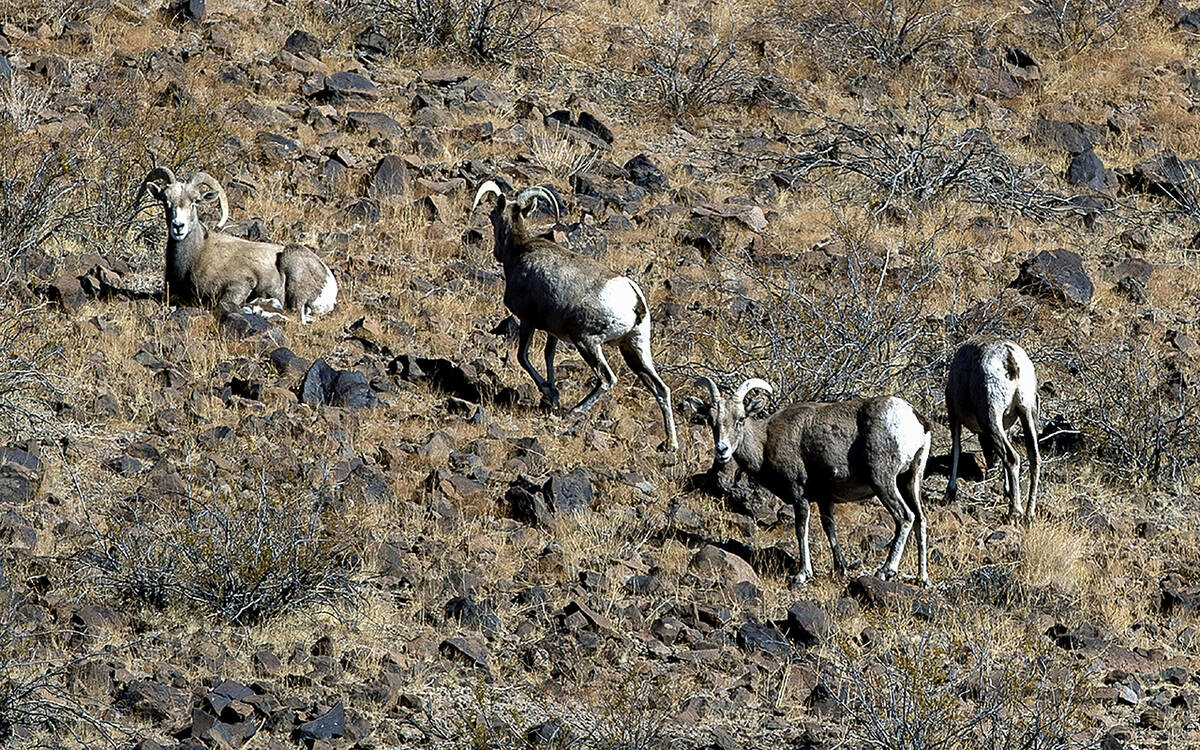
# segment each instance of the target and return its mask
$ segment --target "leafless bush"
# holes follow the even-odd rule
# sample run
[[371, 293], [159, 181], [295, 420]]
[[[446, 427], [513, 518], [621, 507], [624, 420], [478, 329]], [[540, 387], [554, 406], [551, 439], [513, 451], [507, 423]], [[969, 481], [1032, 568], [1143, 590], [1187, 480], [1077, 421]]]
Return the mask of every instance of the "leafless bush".
[[[149, 212], [136, 213], [139, 207], [134, 203], [141, 181], [154, 165], [166, 166], [181, 174], [209, 168], [214, 153], [218, 153], [224, 134], [219, 125], [195, 107], [186, 105], [171, 112], [169, 122], [150, 122], [140, 119], [126, 119], [109, 114], [102, 118], [101, 125], [77, 148], [80, 156], [77, 170], [73, 176], [83, 215], [67, 229], [89, 251], [105, 254], [125, 244], [129, 235], [143, 239], [154, 251], [155, 264], [164, 238], [161, 213]], [[159, 134], [151, 139], [146, 136], [147, 131]]]
[[559, 14], [550, 3], [540, 0], [364, 0], [359, 2], [341, 0], [348, 11], [393, 34], [406, 47], [415, 46], [453, 51], [479, 59], [509, 61], [519, 57], [539, 54], [554, 28], [553, 24]]
[[93, 657], [89, 655], [75, 658], [66, 657], [55, 646], [61, 642], [60, 635], [30, 630], [31, 622], [17, 613], [14, 598], [0, 610], [0, 747], [47, 747], [35, 739], [48, 736], [73, 741], [77, 747], [117, 746], [114, 727], [101, 718], [103, 707], [70, 689], [67, 684], [70, 667]]
[[1177, 483], [1186, 482], [1200, 465], [1200, 385], [1196, 372], [1183, 369], [1186, 365], [1171, 355], [1166, 346], [1143, 337], [1130, 336], [1127, 340], [1081, 346], [1072, 342], [1047, 352], [1053, 365], [1067, 376], [1049, 406], [1064, 413], [1070, 422], [1080, 430], [1096, 461], [1117, 477], [1129, 480], [1163, 480]]
[[0, 125], [6, 125], [12, 128], [19, 134], [29, 131], [38, 124], [41, 112], [48, 106], [49, 100], [46, 94], [28, 83], [24, 77], [17, 75], [10, 75], [6, 83], [0, 84]]
[[51, 332], [47, 331], [37, 314], [41, 306], [24, 304], [0, 283], [0, 429], [12, 433], [41, 421], [46, 416], [48, 400], [60, 392], [61, 378], [54, 373], [63, 353], [62, 345]]
[[361, 541], [325, 488], [312, 488], [302, 484], [280, 484], [260, 472], [253, 480], [239, 482], [229, 477], [213, 477], [204, 485], [190, 488], [183, 495], [160, 500], [138, 495], [118, 505], [108, 517], [106, 530], [92, 529], [95, 542], [79, 561], [98, 587], [119, 599], [158, 608], [180, 605], [196, 608], [235, 625], [257, 623], [285, 612], [324, 606], [337, 608], [357, 596]]
[[[662, 680], [631, 672], [615, 683], [598, 688], [595, 697], [573, 707], [555, 705], [546, 700], [495, 689], [482, 682], [475, 683], [471, 690], [454, 703], [455, 715], [434, 728], [431, 734], [457, 739], [473, 750], [664, 750], [676, 744], [669, 730], [666, 701], [662, 696]], [[543, 727], [539, 734], [530, 737], [529, 729], [535, 726]]]
[[67, 200], [74, 158], [60, 148], [51, 147], [32, 136], [23, 136], [13, 127], [0, 124], [0, 228], [0, 255], [6, 263], [6, 272], [12, 274], [23, 268], [31, 251], [38, 248], [57, 231], [65, 226], [72, 217]]
[[735, 22], [730, 18], [727, 30], [720, 30], [714, 18], [685, 17], [677, 5], [673, 12], [653, 22], [636, 24], [631, 30], [628, 42], [634, 65], [632, 75], [639, 83], [647, 99], [657, 107], [676, 117], [698, 112], [709, 106], [730, 101], [748, 78], [741, 61], [738, 48], [738, 30]]
[[847, 740], [855, 747], [901, 750], [1081, 750], [1098, 746], [1098, 740], [1086, 731], [1090, 723], [1084, 711], [1089, 698], [1084, 674], [1072, 665], [1055, 665], [1049, 656], [1033, 650], [1017, 650], [998, 657], [989, 644], [976, 641], [952, 644], [942, 635], [928, 632], [914, 638], [897, 633], [893, 644], [872, 653], [858, 652], [847, 645], [835, 650], [825, 670], [827, 696], [849, 716], [844, 728]]
[[833, 61], [844, 62], [868, 60], [889, 73], [909, 65], [922, 57], [945, 57], [947, 50], [960, 33], [955, 22], [956, 4], [930, 0], [853, 0], [843, 3], [835, 3], [802, 21], [800, 27], [819, 47], [822, 56]]
[[935, 400], [936, 393], [914, 392], [912, 385], [940, 378], [938, 360], [945, 348], [945, 326], [943, 321], [926, 319], [926, 302], [933, 291], [941, 260], [938, 255], [939, 229], [878, 243], [856, 218], [838, 213], [834, 233], [833, 262], [822, 272], [786, 264], [776, 267], [763, 266], [750, 257], [736, 261], [756, 289], [737, 306], [744, 311], [739, 316], [719, 321], [713, 348], [730, 371], [769, 379], [776, 388], [776, 399], [784, 403], [797, 400], [832, 400], [859, 394], [898, 392], [914, 398], [919, 407]]
[[1104, 43], [1120, 32], [1121, 27], [1128, 24], [1138, 15], [1151, 9], [1154, 5], [1146, 0], [1032, 0], [1031, 5], [1034, 16], [1048, 22], [1047, 37], [1061, 49], [1078, 53], [1097, 43]]
[[940, 135], [945, 109], [923, 102], [914, 105], [913, 121], [902, 126], [890, 125], [872, 128], [817, 114], [820, 126], [799, 136], [800, 150], [783, 158], [779, 166], [795, 182], [805, 181], [824, 171], [837, 181], [856, 176], [874, 213], [908, 215], [917, 210], [955, 198], [998, 212], [1016, 213], [1031, 219], [1047, 221], [1096, 212], [1097, 207], [1085, 205], [1043, 187], [1043, 167], [1017, 164], [982, 130], [974, 129]]

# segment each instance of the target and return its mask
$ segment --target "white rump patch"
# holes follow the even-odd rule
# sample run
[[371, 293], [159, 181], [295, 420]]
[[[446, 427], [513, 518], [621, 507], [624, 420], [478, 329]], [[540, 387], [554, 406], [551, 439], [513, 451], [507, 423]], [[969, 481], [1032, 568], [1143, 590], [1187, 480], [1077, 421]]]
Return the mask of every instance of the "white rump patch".
[[640, 303], [640, 298], [636, 289], [629, 279], [622, 277], [617, 277], [607, 281], [600, 291], [599, 300], [612, 322], [611, 328], [614, 335], [624, 334], [633, 328], [637, 321], [636, 310]]
[[881, 417], [888, 433], [894, 436], [897, 442], [899, 457], [902, 465], [909, 465], [927, 444], [927, 437], [925, 429], [915, 414], [910, 404], [897, 397], [890, 397]]
[[329, 313], [333, 310], [336, 303], [338, 291], [338, 286], [335, 278], [330, 269], [326, 265], [326, 281], [319, 295], [312, 302], [310, 306], [312, 312], [318, 315], [325, 315]]

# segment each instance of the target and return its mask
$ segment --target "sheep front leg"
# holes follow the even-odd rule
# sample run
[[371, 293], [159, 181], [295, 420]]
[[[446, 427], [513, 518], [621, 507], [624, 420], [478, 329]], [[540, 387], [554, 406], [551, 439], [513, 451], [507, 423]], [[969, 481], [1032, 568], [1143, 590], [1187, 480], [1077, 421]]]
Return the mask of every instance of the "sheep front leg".
[[793, 587], [803, 587], [814, 576], [811, 560], [809, 533], [810, 501], [805, 497], [802, 487], [793, 486], [791, 500], [795, 514], [795, 531], [798, 545], [799, 563], [800, 570], [794, 578], [792, 583]]
[[228, 283], [223, 289], [217, 300], [217, 306], [225, 315], [234, 315], [242, 312], [242, 308], [249, 298], [255, 287], [253, 279], [245, 279]]
[[531, 377], [542, 394], [552, 404], [557, 402], [557, 392], [541, 375], [533, 366], [528, 355], [532, 337], [536, 329], [532, 324], [522, 320], [520, 324], [517, 358], [519, 363]]
[[560, 395], [555, 383], [554, 361], [558, 339], [553, 335], [547, 332], [546, 336], [547, 340], [544, 350], [544, 357], [546, 369], [546, 380], [550, 395], [548, 397], [551, 407], [558, 407]]
[[818, 501], [818, 508], [822, 525], [831, 549], [834, 565], [834, 573], [839, 576], [846, 576], [848, 567], [837, 539], [834, 521], [834, 503], [830, 496]]

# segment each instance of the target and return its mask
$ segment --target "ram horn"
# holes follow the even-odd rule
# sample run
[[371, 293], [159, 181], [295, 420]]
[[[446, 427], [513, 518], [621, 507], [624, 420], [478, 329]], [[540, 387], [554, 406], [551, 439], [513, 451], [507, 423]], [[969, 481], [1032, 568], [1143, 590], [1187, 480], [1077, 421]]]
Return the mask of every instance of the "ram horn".
[[503, 195], [500, 186], [493, 180], [486, 180], [478, 189], [472, 205], [472, 210], [478, 206], [485, 195], [493, 194], [499, 197]]
[[212, 188], [217, 194], [220, 203], [221, 211], [221, 220], [216, 226], [217, 230], [221, 228], [227, 223], [229, 216], [228, 202], [225, 190], [219, 182], [213, 177], [205, 172], [199, 172], [195, 174], [190, 183], [191, 187], [197, 187], [206, 186]]

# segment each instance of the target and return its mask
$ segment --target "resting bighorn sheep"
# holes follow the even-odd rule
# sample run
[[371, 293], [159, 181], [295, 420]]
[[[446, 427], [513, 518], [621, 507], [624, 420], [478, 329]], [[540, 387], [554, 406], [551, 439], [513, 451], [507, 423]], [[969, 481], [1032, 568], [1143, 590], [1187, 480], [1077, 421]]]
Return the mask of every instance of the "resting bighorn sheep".
[[[476, 192], [473, 209], [489, 194], [497, 196], [490, 214], [494, 232], [494, 256], [502, 263], [505, 280], [504, 304], [519, 321], [518, 360], [550, 404], [557, 407], [560, 395], [555, 384], [554, 359], [558, 340], [573, 344], [598, 379], [597, 386], [570, 411], [575, 414], [587, 411], [602, 393], [614, 386], [616, 378], [602, 351], [602, 344], [616, 342], [627, 364], [653, 394], [662, 412], [669, 452], [678, 447], [669, 389], [656, 372], [650, 351], [651, 323], [647, 301], [640, 287], [628, 277], [616, 276], [592, 260], [573, 254], [550, 239], [534, 235], [526, 228], [525, 215], [540, 200], [553, 208], [557, 219], [560, 212], [558, 202], [548, 189], [538, 186], [523, 189], [510, 204], [495, 181], [486, 181]], [[535, 329], [547, 332], [545, 350], [546, 378], [542, 377], [529, 361], [528, 352]]]
[[188, 183], [178, 181], [170, 168], [156, 167], [149, 172], [139, 190], [134, 205], [139, 205], [146, 192], [163, 204], [168, 231], [165, 273], [166, 289], [172, 299], [199, 304], [214, 302], [225, 312], [253, 309], [245, 306], [249, 299], [259, 298], [300, 312], [302, 322], [307, 323], [310, 312], [323, 316], [334, 308], [338, 290], [337, 282], [327, 265], [310, 249], [247, 240], [217, 231], [209, 231], [199, 219], [198, 205], [216, 200], [220, 202], [221, 220], [215, 227], [219, 230], [227, 222], [229, 214], [225, 191], [216, 179], [203, 172], [197, 173]]
[[[978, 336], [970, 339], [960, 346], [951, 362], [946, 390], [946, 401], [952, 439], [951, 471], [946, 496], [951, 501], [957, 497], [957, 471], [961, 448], [961, 433], [964, 425], [979, 436], [987, 465], [992, 468], [999, 461], [1004, 466], [1004, 489], [1009, 501], [1009, 517], [1011, 521], [1023, 517], [1031, 521], [1035, 513], [1040, 470], [1040, 455], [1037, 436], [1038, 409], [1036, 372], [1026, 352], [1016, 343], [992, 336]], [[1026, 450], [1031, 466], [1027, 511], [1022, 508], [1019, 485], [1019, 457], [1007, 433], [1019, 416], [1021, 421]]]
[[756, 377], [743, 382], [730, 399], [724, 399], [713, 380], [701, 376], [695, 383], [708, 388], [712, 405], [701, 404], [698, 411], [712, 424], [714, 439], [714, 471], [736, 459], [738, 466], [759, 484], [794, 506], [797, 539], [800, 553], [800, 571], [794, 582], [800, 586], [813, 576], [808, 533], [809, 503], [816, 502], [831, 549], [836, 573], [843, 576], [847, 567], [835, 535], [834, 504], [877, 496], [895, 520], [895, 530], [888, 557], [876, 575], [884, 579], [895, 577], [909, 535], [915, 525], [918, 543], [918, 571], [921, 582], [928, 585], [926, 521], [921, 502], [921, 482], [930, 447], [930, 425], [904, 400], [897, 397], [878, 397], [826, 403], [795, 403], [761, 419], [747, 419], [744, 398], [753, 388], [772, 392], [770, 384]]

